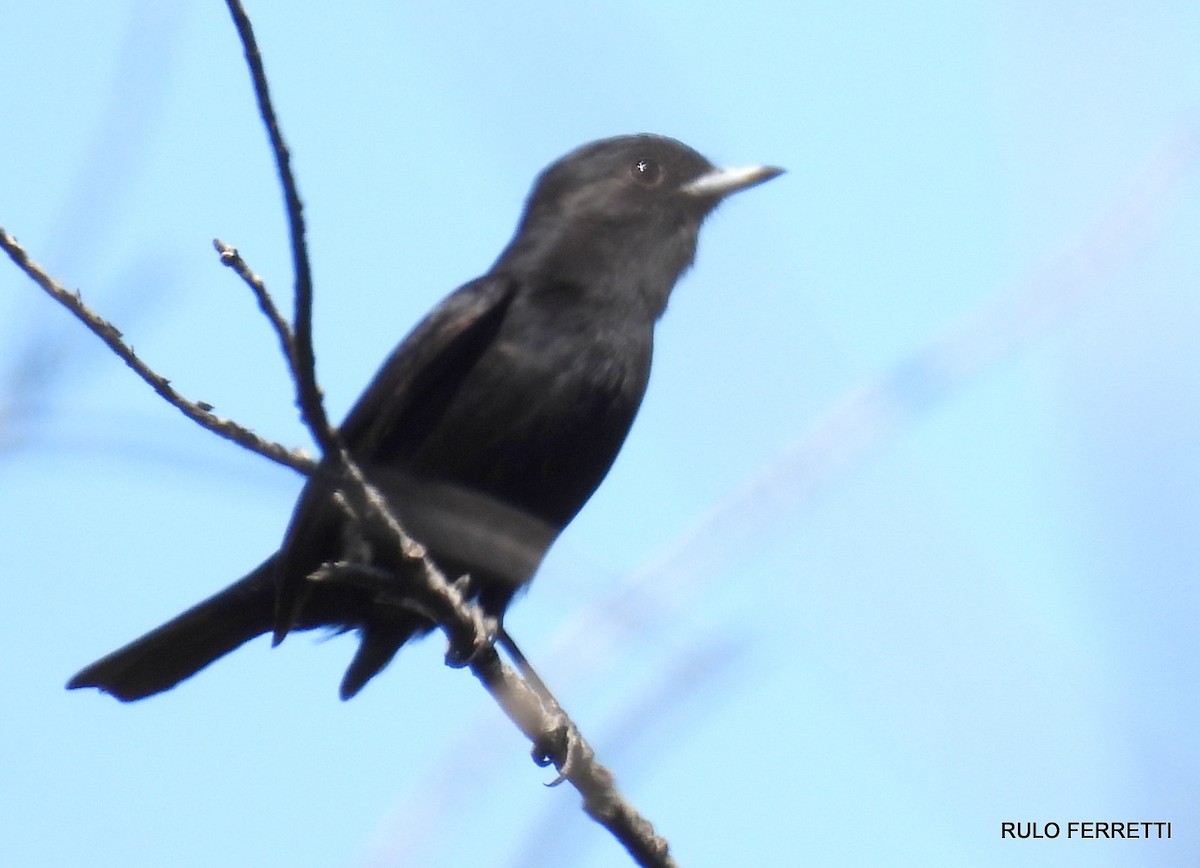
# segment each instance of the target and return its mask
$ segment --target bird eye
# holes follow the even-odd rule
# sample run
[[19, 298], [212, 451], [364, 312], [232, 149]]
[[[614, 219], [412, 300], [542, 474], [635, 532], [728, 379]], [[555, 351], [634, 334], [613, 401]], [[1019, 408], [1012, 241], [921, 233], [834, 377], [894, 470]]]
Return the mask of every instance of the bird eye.
[[663, 172], [659, 163], [653, 160], [647, 159], [640, 159], [635, 162], [631, 168], [631, 174], [634, 179], [645, 186], [655, 186], [662, 180]]

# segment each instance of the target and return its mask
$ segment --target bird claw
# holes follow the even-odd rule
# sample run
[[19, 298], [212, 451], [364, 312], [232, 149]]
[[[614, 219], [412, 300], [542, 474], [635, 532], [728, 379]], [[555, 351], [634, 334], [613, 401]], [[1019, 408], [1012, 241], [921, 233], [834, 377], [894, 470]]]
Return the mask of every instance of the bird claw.
[[573, 769], [578, 752], [578, 740], [575, 732], [564, 715], [560, 714], [556, 715], [556, 720], [553, 726], [539, 735], [535, 741], [531, 752], [532, 760], [540, 767], [555, 766], [559, 772], [555, 779], [545, 784], [548, 788], [557, 786], [567, 779]]
[[483, 633], [476, 632], [472, 635], [454, 637], [451, 641], [445, 656], [445, 664], [452, 668], [463, 668], [471, 665], [479, 656], [483, 652], [494, 647], [501, 628], [499, 619], [489, 615], [482, 615]]

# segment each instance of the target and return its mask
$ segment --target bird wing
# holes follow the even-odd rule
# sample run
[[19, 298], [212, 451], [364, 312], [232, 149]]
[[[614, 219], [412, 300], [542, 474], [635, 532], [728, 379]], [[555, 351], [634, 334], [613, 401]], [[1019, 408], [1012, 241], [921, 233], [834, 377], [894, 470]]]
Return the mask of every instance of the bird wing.
[[462, 286], [435, 307], [393, 351], [348, 414], [339, 431], [350, 453], [364, 465], [386, 460], [407, 444], [419, 440], [455, 391], [457, 385], [491, 344], [516, 290], [514, 281], [490, 274]]
[[[348, 414], [339, 432], [352, 457], [364, 467], [401, 461], [410, 445], [420, 441], [495, 337], [517, 287], [513, 281], [490, 274], [462, 286], [436, 306], [392, 352]], [[303, 491], [278, 555], [275, 641], [279, 642], [295, 623], [305, 598], [304, 579], [325, 560], [341, 556], [343, 519], [340, 510], [332, 501], [329, 490], [314, 478]]]

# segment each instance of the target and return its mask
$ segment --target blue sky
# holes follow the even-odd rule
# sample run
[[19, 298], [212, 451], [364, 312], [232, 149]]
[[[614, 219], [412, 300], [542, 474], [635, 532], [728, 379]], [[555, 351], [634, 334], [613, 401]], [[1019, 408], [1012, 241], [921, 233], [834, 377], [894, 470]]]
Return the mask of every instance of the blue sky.
[[[448, 290], [484, 271], [509, 237], [531, 180], [546, 163], [588, 139], [641, 130], [677, 136], [719, 163], [785, 165], [788, 175], [727, 202], [705, 227], [695, 268], [679, 285], [660, 328], [651, 390], [611, 476], [558, 543], [507, 624], [683, 864], [1185, 865], [1200, 859], [1200, 589], [1200, 296], [1200, 6], [1164, 3], [481, 4], [250, 4], [307, 212], [316, 279], [317, 365], [332, 416], [341, 416], [394, 343]], [[0, 772], [9, 796], [0, 829], [2, 865], [625, 865], [624, 854], [527, 760], [527, 746], [466, 673], [444, 668], [439, 639], [412, 648], [350, 704], [335, 696], [353, 641], [296, 635], [275, 650], [262, 638], [167, 694], [133, 706], [61, 687], [76, 669], [243, 575], [277, 544], [301, 480], [198, 429], [164, 404], [21, 274], [0, 262], [0, 523], [8, 540]], [[235, 36], [223, 3], [20, 4], [7, 12], [2, 47], [0, 222], [43, 264], [118, 324], [139, 353], [186, 393], [288, 445], [307, 445], [272, 336], [242, 285], [215, 261], [214, 236], [235, 245], [282, 299], [291, 282], [279, 196]], [[1001, 840], [1002, 821], [1171, 820], [1172, 841]]]

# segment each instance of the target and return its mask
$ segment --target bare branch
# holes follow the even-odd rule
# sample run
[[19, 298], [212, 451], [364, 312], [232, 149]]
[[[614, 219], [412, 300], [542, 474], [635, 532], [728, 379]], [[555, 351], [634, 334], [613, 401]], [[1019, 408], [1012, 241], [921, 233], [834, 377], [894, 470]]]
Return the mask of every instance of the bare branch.
[[317, 464], [300, 450], [290, 450], [278, 443], [266, 440], [243, 426], [212, 413], [210, 405], [186, 399], [170, 385], [170, 381], [153, 370], [141, 360], [124, 340], [119, 330], [88, 307], [77, 292], [68, 291], [27, 255], [17, 240], [0, 227], [0, 245], [18, 267], [55, 299], [65, 306], [165, 400], [201, 426], [254, 452], [306, 475], [313, 473]]
[[[538, 689], [501, 661], [490, 640], [488, 625], [480, 609], [464, 598], [458, 585], [449, 581], [427, 557], [424, 547], [406, 535], [381, 495], [368, 482], [347, 454], [339, 448], [333, 466], [341, 469], [339, 487], [372, 539], [382, 540], [387, 571], [347, 564], [345, 570], [361, 574], [359, 580], [378, 578], [380, 593], [395, 595], [401, 602], [415, 599], [432, 614], [450, 642], [452, 653], [464, 660], [506, 714], [535, 746], [535, 758], [542, 764], [554, 763], [562, 778], [571, 782], [583, 798], [585, 811], [619, 840], [640, 865], [667, 868], [674, 866], [666, 842], [618, 791], [612, 773], [596, 761], [594, 751], [537, 678]], [[78, 293], [69, 292], [32, 261], [21, 246], [0, 227], [0, 246], [29, 277], [75, 314], [162, 397], [204, 427], [255, 452], [310, 475], [320, 471], [311, 458], [262, 439], [241, 426], [212, 414], [201, 404], [188, 401], [171, 388], [167, 380], [144, 364], [122, 339], [119, 331], [84, 305]], [[340, 569], [322, 571], [319, 580], [339, 580]]]
[[18, 243], [0, 228], [0, 245], [26, 274], [67, 307], [163, 397], [197, 423], [260, 454], [308, 474], [327, 474], [364, 535], [383, 544], [375, 549], [379, 565], [332, 565], [317, 572], [317, 581], [345, 580], [378, 583], [377, 594], [393, 597], [399, 606], [415, 604], [429, 613], [451, 642], [447, 661], [468, 666], [534, 746], [534, 760], [543, 765], [555, 764], [561, 779], [570, 781], [583, 796], [585, 812], [607, 828], [642, 866], [673, 867], [666, 843], [618, 792], [611, 772], [595, 761], [594, 752], [518, 651], [516, 659], [533, 674], [528, 682], [500, 659], [492, 640], [499, 626], [488, 621], [481, 609], [464, 598], [464, 584], [449, 582], [427, 555], [425, 548], [406, 535], [383, 496], [370, 485], [327, 420], [316, 378], [311, 326], [312, 283], [301, 204], [269, 93], [265, 71], [248, 18], [238, 0], [227, 0], [249, 67], [260, 112], [270, 140], [284, 194], [296, 280], [295, 327], [290, 330], [264, 286], [233, 248], [215, 241], [223, 263], [233, 268], [251, 288], [273, 327], [289, 361], [303, 418], [324, 454], [321, 463], [264, 440], [231, 421], [214, 416], [207, 405], [186, 400], [133, 353], [116, 328], [86, 307], [77, 293], [70, 293], [30, 260]]
[[[612, 773], [596, 761], [594, 751], [508, 636], [505, 643], [514, 651], [520, 665], [528, 670], [523, 676], [502, 661], [488, 638], [489, 629], [480, 609], [463, 598], [459, 583], [448, 582], [420, 545], [407, 538], [381, 497], [361, 476], [342, 488], [354, 512], [375, 539], [395, 545], [402, 558], [397, 560], [382, 552], [388, 568], [345, 562], [326, 564], [311, 577], [318, 582], [344, 582], [373, 590], [378, 598], [389, 598], [392, 604], [414, 610], [436, 623], [449, 638], [451, 653], [468, 660], [467, 664], [509, 718], [534, 745], [534, 760], [541, 765], [554, 764], [560, 774], [553, 784], [568, 780], [582, 796], [585, 811], [619, 840], [640, 865], [667, 868], [676, 865], [668, 853], [668, 844], [618, 791]], [[350, 473], [359, 472], [350, 464]]]
[[544, 744], [547, 737], [562, 733], [569, 747], [567, 760], [554, 760], [563, 778], [569, 781], [583, 797], [583, 807], [587, 814], [604, 827], [622, 844], [638, 864], [650, 868], [673, 868], [677, 865], [669, 853], [668, 843], [617, 789], [613, 773], [595, 760], [595, 753], [570, 720], [564, 716], [557, 719], [545, 710], [536, 691], [500, 659], [493, 647], [481, 651], [471, 665], [472, 671], [511, 719], [535, 745]]
[[[301, 205], [288, 154], [270, 98], [265, 71], [249, 19], [238, 0], [227, 0], [249, 67], [260, 112], [267, 129], [285, 198], [296, 279], [295, 322], [292, 360], [300, 407], [309, 428], [324, 454], [326, 466], [360, 522], [399, 557], [385, 559], [402, 577], [419, 577], [422, 586], [416, 595], [437, 614], [436, 621], [448, 637], [453, 657], [465, 661], [513, 721], [534, 744], [535, 759], [544, 764], [554, 761], [562, 777], [572, 782], [583, 796], [585, 810], [622, 842], [640, 865], [672, 866], [665, 840], [655, 835], [652, 827], [617, 791], [611, 773], [594, 761], [594, 752], [537, 677], [537, 690], [499, 660], [478, 606], [470, 605], [425, 555], [425, 551], [405, 533], [381, 496], [371, 487], [327, 421], [316, 379], [311, 327], [312, 286]], [[392, 577], [378, 592], [406, 599], [414, 595], [414, 588], [405, 588]], [[553, 749], [562, 741], [562, 751]]]

